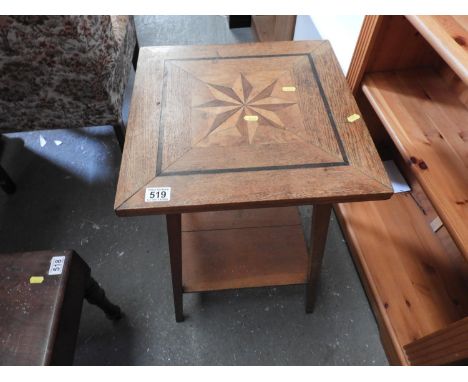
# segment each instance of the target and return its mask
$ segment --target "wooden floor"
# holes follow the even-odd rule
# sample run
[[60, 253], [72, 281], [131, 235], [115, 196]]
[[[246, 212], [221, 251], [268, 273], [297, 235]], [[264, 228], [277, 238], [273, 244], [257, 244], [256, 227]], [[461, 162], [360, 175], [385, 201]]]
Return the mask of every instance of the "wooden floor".
[[296, 207], [258, 209], [182, 214], [183, 282], [184, 292], [194, 292], [274, 285], [304, 284], [307, 279], [307, 251], [298, 211]]
[[394, 354], [388, 354], [391, 363], [408, 364], [403, 348], [406, 344], [445, 327], [468, 314], [468, 286], [465, 281], [468, 275], [463, 268], [458, 267], [457, 260], [447, 255], [443, 246], [426, 221], [422, 212], [409, 193], [395, 195], [388, 201], [341, 204], [336, 208], [343, 229], [374, 307], [382, 335], [383, 342], [389, 341]]

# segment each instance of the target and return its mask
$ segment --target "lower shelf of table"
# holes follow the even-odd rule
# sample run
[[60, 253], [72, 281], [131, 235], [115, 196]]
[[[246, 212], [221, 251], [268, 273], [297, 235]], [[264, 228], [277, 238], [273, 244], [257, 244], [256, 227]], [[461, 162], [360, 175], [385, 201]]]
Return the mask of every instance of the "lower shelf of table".
[[307, 250], [299, 215], [296, 207], [277, 208], [182, 214], [182, 242], [183, 286], [184, 292], [195, 292], [281, 285], [304, 284], [307, 280]]

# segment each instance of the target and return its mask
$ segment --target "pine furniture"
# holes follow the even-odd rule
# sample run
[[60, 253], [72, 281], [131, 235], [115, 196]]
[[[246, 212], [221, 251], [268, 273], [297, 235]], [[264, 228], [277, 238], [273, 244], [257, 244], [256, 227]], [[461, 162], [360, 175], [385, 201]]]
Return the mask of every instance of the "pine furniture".
[[[182, 293], [271, 285], [306, 284], [306, 311], [313, 311], [315, 291], [325, 244], [332, 202], [388, 199], [392, 194], [391, 186], [363, 121], [329, 43], [324, 41], [310, 41], [179, 47], [147, 47], [141, 48], [115, 203], [116, 213], [120, 216], [166, 214], [176, 320], [183, 321]], [[313, 204], [312, 245], [308, 257], [296, 205]]]
[[444, 364], [466, 362], [468, 353], [468, 159], [468, 16], [366, 16], [348, 73], [347, 79], [382, 159], [394, 159], [412, 188], [412, 192], [397, 194], [388, 201], [337, 204], [335, 208], [373, 307], [380, 329], [382, 341], [391, 364], [408, 365]]

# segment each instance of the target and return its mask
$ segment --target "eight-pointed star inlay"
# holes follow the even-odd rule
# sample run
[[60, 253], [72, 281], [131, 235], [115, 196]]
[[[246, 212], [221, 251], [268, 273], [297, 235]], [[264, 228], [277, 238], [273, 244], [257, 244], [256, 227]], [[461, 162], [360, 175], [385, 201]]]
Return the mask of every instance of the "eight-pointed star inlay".
[[[231, 87], [209, 83], [207, 85], [210, 89], [212, 94], [215, 99], [197, 106], [195, 108], [204, 109], [216, 115], [206, 135], [215, 134], [219, 130], [228, 127], [235, 127], [238, 131], [246, 140], [249, 144], [253, 144], [257, 130], [259, 125], [266, 126], [275, 129], [279, 129], [287, 132], [284, 123], [276, 112], [296, 104], [296, 102], [291, 102], [271, 96], [278, 82], [277, 78], [258, 92], [248, 80], [245, 75], [241, 73], [239, 81], [241, 90], [238, 95], [232, 85]], [[231, 125], [224, 126], [227, 121], [237, 113], [238, 115]], [[218, 96], [222, 93], [222, 98]]]

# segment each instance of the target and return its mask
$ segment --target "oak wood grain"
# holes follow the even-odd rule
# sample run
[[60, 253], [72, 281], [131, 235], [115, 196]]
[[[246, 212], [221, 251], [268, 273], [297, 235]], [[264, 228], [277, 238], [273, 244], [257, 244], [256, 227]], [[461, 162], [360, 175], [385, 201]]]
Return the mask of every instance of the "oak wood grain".
[[307, 282], [307, 253], [301, 225], [276, 227], [261, 227], [199, 231], [187, 231], [182, 233], [183, 257], [183, 278], [184, 292], [193, 292], [239, 288], [297, 284], [303, 284]]
[[[118, 215], [131, 215], [212, 210], [320, 203], [340, 201], [385, 199], [391, 196], [392, 190], [363, 120], [347, 123], [347, 116], [359, 112], [328, 42], [318, 41], [305, 41], [189, 47], [150, 47], [145, 49], [140, 59], [131, 113], [115, 205]], [[146, 187], [172, 187], [171, 200], [163, 203], [145, 203], [144, 196]]]
[[328, 41], [327, 43], [318, 48], [314, 57], [324, 90], [328, 97], [330, 107], [335, 117], [337, 124], [338, 133], [344, 146], [347, 157], [352, 167], [383, 184], [390, 184], [385, 170], [381, 164], [380, 158], [377, 152], [373, 150], [365, 150], [364, 147], [373, 147], [373, 141], [362, 118], [352, 123], [348, 122], [347, 118], [351, 115], [360, 112], [355, 100], [349, 91], [349, 87], [343, 75], [337, 76], [336, 73], [342, 73], [338, 62]]
[[302, 224], [296, 207], [279, 207], [277, 208], [270, 208], [224, 211], [215, 211], [199, 213], [187, 213], [182, 215], [182, 231], [186, 232], [191, 231], [200, 231], [228, 229], [280, 226], [289, 226]]
[[[193, 175], [183, 176], [157, 177], [147, 184], [148, 187], [172, 187], [171, 200], [163, 203], [146, 203], [144, 197], [145, 190], [138, 191], [135, 195], [116, 210], [117, 215], [124, 216], [163, 214], [174, 212], [191, 212], [217, 210], [300, 205], [346, 201], [378, 200], [390, 197], [393, 192], [379, 182], [365, 177], [357, 170], [343, 169], [339, 167], [321, 168], [311, 176], [311, 171], [298, 169], [289, 170], [285, 173], [274, 171], [263, 171], [240, 174], [236, 173], [210, 174], [202, 178]], [[267, 187], [257, 189], [250, 184], [265, 184]], [[351, 195], [345, 195], [348, 191]]]
[[168, 214], [166, 217], [166, 223], [170, 256], [171, 276], [173, 292], [173, 298], [176, 322], [181, 322], [184, 320], [183, 309], [183, 293], [182, 274], [183, 270], [182, 259], [182, 247], [181, 224], [181, 214]]
[[315, 205], [312, 212], [311, 231], [311, 237], [310, 254], [308, 260], [308, 268], [307, 272], [308, 276], [308, 282], [306, 288], [306, 312], [309, 313], [313, 312], [317, 295], [317, 289], [323, 257], [325, 250], [327, 240], [328, 228], [330, 220], [332, 205], [330, 204], [323, 205]]
[[138, 70], [136, 74], [126, 134], [119, 175], [119, 180], [115, 200], [115, 206], [119, 206], [153, 178], [156, 171], [156, 160], [157, 152], [153, 149], [158, 143], [158, 137], [156, 129], [150, 128], [159, 119], [161, 110], [161, 92], [155, 92], [153, 88], [147, 84], [158, 84], [162, 82], [164, 71], [164, 62], [161, 57], [153, 55], [150, 49], [144, 47], [139, 50]]

